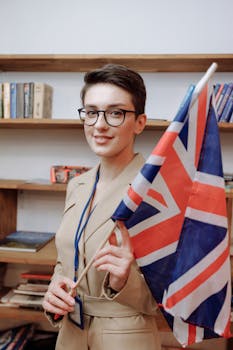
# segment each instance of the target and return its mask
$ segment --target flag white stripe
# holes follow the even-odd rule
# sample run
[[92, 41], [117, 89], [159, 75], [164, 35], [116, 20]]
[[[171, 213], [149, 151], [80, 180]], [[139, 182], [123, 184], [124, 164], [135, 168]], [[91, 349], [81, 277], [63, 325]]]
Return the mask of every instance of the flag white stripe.
[[[213, 274], [204, 282], [197, 288], [180, 301], [170, 308], [165, 308], [165, 310], [174, 316], [178, 316], [185, 320], [196, 310], [202, 302], [212, 295], [218, 292], [225, 286], [229, 279], [225, 272], [227, 262], [225, 262], [217, 272]], [[219, 324], [219, 332], [222, 333], [226, 327], [226, 323]], [[164, 303], [163, 301], [163, 305], [165, 305]]]
[[228, 246], [228, 239], [227, 234], [226, 236], [210, 253], [206, 255], [197, 263], [185, 273], [183, 274], [172, 283], [169, 286], [166, 297], [170, 297], [170, 296], [178, 291], [184, 286], [200, 275], [200, 271], [203, 271], [215, 261], [217, 257], [221, 255], [221, 254]]
[[209, 224], [218, 226], [226, 228], [228, 227], [228, 222], [226, 217], [208, 212], [203, 211], [199, 210], [189, 207], [186, 208], [185, 217], [202, 222]]
[[148, 265], [171, 254], [175, 252], [177, 247], [178, 241], [168, 245], [163, 248], [157, 250], [143, 257], [136, 259], [138, 265], [141, 267]]
[[172, 132], [179, 133], [183, 127], [184, 123], [182, 122], [174, 121], [168, 126], [167, 130], [168, 132]]
[[194, 181], [201, 182], [199, 183], [210, 185], [221, 188], [224, 188], [224, 180], [222, 177], [209, 174], [197, 171], [195, 175]]
[[[222, 325], [225, 324], [225, 325], [228, 323], [229, 319], [229, 311], [231, 308], [231, 283], [228, 282], [227, 289], [227, 294], [221, 309], [215, 322], [214, 329], [217, 334], [221, 334]], [[229, 282], [231, 279], [230, 275], [231, 277], [230, 265], [229, 261], [227, 262], [226, 263], [226, 274], [228, 274], [228, 278]]]
[[166, 158], [158, 155], [151, 154], [148, 158], [146, 162], [146, 164], [150, 164], [158, 166], [161, 166], [164, 162]]

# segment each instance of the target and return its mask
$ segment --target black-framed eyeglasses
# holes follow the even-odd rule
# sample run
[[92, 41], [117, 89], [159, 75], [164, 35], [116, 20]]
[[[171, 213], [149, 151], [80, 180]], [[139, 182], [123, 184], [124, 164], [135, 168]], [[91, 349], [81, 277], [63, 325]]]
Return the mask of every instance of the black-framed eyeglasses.
[[105, 110], [97, 110], [91, 109], [79, 108], [78, 111], [80, 119], [87, 125], [89, 126], [93, 126], [97, 121], [99, 117], [102, 112], [106, 123], [110, 126], [117, 127], [123, 124], [123, 123], [125, 119], [126, 113], [136, 113], [136, 111], [122, 109], [116, 108], [112, 108]]

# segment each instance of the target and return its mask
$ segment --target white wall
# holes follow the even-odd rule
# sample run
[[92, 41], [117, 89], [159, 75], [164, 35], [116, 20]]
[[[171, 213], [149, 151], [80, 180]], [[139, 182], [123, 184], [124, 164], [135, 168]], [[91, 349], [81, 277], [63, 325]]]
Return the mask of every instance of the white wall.
[[1, 19], [0, 24], [2, 33], [0, 41], [0, 47], [1, 53], [141, 53], [192, 53], [219, 52], [232, 53], [233, 32], [232, 27], [232, 11], [233, 7], [232, 0], [114, 0], [43, 0], [39, 1], [25, 0], [0, 0]]
[[[39, 1], [25, 0], [0, 0], [1, 19], [0, 24], [0, 54], [37, 54], [62, 53], [66, 54], [113, 53], [233, 53], [232, 15], [233, 7], [233, 0], [169, 0], [144, 0], [101, 0], [97, 1], [85, 0], [43, 0]], [[48, 179], [50, 166], [56, 164], [83, 164], [92, 165], [97, 161], [86, 147], [81, 130], [39, 130], [6, 130], [0, 129], [0, 178]], [[143, 73], [148, 92], [147, 113], [149, 118], [165, 118], [172, 119], [190, 83], [196, 83], [202, 74], [198, 73]], [[76, 109], [80, 104], [79, 96], [83, 75], [79, 73], [40, 73], [0, 73], [0, 81], [38, 81], [47, 82], [54, 86], [54, 95], [53, 118], [76, 118]], [[21, 192], [19, 197], [18, 228], [57, 230], [62, 211], [64, 196], [56, 194], [51, 195], [32, 192]], [[224, 171], [233, 171], [232, 156], [232, 134], [222, 134]], [[137, 149], [147, 156], [160, 135], [158, 132], [149, 131], [137, 140]], [[212, 82], [223, 81], [221, 82], [233, 81], [233, 73], [216, 73]]]

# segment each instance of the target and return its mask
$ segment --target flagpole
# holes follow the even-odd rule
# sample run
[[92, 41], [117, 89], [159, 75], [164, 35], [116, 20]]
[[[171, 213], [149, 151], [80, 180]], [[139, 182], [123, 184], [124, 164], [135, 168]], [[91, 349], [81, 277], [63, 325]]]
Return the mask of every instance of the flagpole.
[[190, 105], [190, 109], [192, 106], [196, 101], [199, 95], [204, 87], [208, 82], [213, 75], [217, 69], [218, 66], [216, 62], [213, 62], [204, 75], [199, 81], [196, 86], [193, 93], [192, 98]]
[[[73, 288], [69, 290], [69, 294], [72, 296], [76, 295], [75, 294], [75, 290], [79, 285], [84, 277], [87, 273], [92, 265], [95, 259], [96, 255], [105, 245], [109, 239], [112, 233], [113, 233], [117, 226], [117, 222], [115, 222], [114, 226], [110, 233], [104, 238], [97, 249], [95, 254], [92, 257], [84, 269], [81, 273]], [[53, 314], [49, 313], [52, 317], [54, 322], [59, 322], [63, 317], [63, 315], [57, 314]]]

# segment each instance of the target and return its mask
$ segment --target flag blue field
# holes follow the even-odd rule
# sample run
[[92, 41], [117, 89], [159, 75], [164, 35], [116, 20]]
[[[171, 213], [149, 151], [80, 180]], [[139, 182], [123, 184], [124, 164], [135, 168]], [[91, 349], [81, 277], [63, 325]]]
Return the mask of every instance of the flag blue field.
[[213, 64], [208, 71], [196, 86], [190, 86], [175, 118], [163, 135], [146, 162], [132, 183], [127, 193], [113, 215], [111, 219], [124, 221], [128, 229], [136, 260], [154, 297], [162, 311], [177, 340], [184, 346], [210, 338], [222, 336], [226, 338], [230, 336], [230, 310], [231, 292], [230, 267], [227, 225], [226, 203], [219, 134], [212, 90], [208, 81], [216, 68]]

